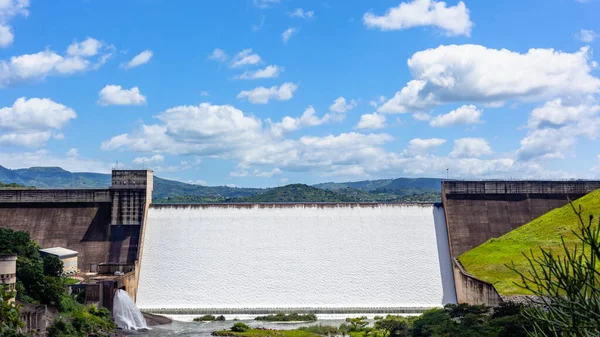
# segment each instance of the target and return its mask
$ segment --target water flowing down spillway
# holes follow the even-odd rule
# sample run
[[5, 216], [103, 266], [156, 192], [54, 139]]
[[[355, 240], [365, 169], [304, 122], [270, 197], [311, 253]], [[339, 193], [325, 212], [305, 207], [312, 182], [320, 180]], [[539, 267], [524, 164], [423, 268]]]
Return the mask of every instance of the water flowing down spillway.
[[118, 289], [115, 294], [113, 304], [113, 318], [118, 328], [130, 330], [138, 330], [147, 329], [147, 324], [141, 312], [134, 302], [133, 302], [125, 290]]
[[153, 206], [149, 209], [136, 305], [142, 308], [318, 308], [432, 307], [455, 301], [454, 288], [443, 209], [436, 205], [403, 205], [393, 204], [359, 205], [338, 204], [332, 205], [226, 205]]

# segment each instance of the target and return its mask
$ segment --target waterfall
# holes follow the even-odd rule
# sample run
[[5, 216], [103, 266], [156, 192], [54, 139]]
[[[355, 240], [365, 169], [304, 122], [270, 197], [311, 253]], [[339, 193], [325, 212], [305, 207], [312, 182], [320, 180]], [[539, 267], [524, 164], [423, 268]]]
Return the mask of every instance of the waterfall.
[[147, 329], [147, 324], [141, 312], [129, 296], [126, 291], [119, 289], [115, 294], [113, 308], [113, 317], [118, 328], [130, 330], [136, 330]]
[[155, 205], [149, 209], [136, 305], [143, 309], [207, 309], [228, 308], [232, 310], [250, 308], [334, 308], [342, 311], [346, 308], [409, 307], [426, 308], [456, 302], [443, 207], [431, 204], [339, 204], [317, 205], [290, 204], [284, 205]]

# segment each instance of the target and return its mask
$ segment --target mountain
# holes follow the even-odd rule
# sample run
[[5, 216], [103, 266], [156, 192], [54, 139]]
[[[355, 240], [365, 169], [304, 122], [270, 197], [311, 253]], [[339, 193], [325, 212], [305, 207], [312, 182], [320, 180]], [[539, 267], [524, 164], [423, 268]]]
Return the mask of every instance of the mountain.
[[[211, 203], [244, 201], [248, 202], [262, 202], [258, 199], [266, 198], [264, 202], [288, 202], [294, 198], [289, 195], [290, 191], [301, 193], [300, 198], [307, 202], [346, 201], [377, 202], [431, 202], [440, 200], [441, 179], [431, 178], [406, 178], [371, 180], [353, 182], [337, 183], [330, 182], [313, 185], [310, 191], [300, 187], [288, 188], [282, 192], [274, 188], [244, 188], [221, 186], [202, 186], [164, 179], [154, 176], [153, 203]], [[111, 175], [107, 174], [80, 172], [70, 172], [58, 167], [35, 167], [13, 170], [0, 166], [0, 182], [7, 184], [13, 183], [40, 188], [105, 188], [110, 186]], [[260, 193], [263, 195], [254, 201], [247, 198]], [[315, 189], [322, 191], [334, 193], [318, 193]], [[274, 194], [264, 194], [273, 191]]]
[[263, 193], [255, 194], [250, 196], [239, 198], [234, 201], [239, 202], [247, 202], [251, 203], [264, 202], [346, 202], [358, 201], [355, 198], [342, 194], [327, 190], [321, 189], [303, 184], [292, 184], [271, 189]]
[[433, 178], [398, 178], [396, 179], [390, 179], [372, 180], [341, 183], [335, 183], [331, 182], [312, 185], [315, 187], [335, 191], [339, 191], [350, 188], [368, 192], [379, 193], [389, 193], [399, 195], [408, 195], [414, 193], [422, 193], [441, 192], [441, 179]]

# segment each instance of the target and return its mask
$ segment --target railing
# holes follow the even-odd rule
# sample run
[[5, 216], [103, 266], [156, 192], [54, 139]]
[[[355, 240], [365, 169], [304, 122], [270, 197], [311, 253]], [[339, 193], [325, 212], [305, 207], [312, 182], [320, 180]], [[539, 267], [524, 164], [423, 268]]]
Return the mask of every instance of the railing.
[[369, 313], [376, 314], [419, 314], [434, 307], [301, 307], [297, 308], [289, 307], [279, 307], [277, 308], [142, 308], [141, 311], [156, 314], [183, 315], [223, 314], [239, 315], [252, 314], [260, 315], [265, 314], [290, 313], [300, 313], [304, 314], [308, 313], [319, 314], [365, 314]]

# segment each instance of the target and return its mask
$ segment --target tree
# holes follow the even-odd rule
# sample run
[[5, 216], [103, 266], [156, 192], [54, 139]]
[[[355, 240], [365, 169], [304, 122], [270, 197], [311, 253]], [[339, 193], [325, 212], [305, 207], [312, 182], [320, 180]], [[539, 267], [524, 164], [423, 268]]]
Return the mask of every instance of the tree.
[[600, 223], [595, 223], [591, 214], [587, 223], [583, 220], [581, 206], [578, 210], [571, 204], [579, 222], [579, 229], [573, 232], [580, 243], [573, 248], [568, 247], [562, 237], [561, 255], [555, 254], [552, 250], [541, 248], [540, 254], [536, 255], [531, 250], [529, 254], [524, 254], [529, 263], [528, 271], [518, 271], [514, 265], [508, 267], [520, 275], [523, 284], [517, 284], [534, 295], [537, 299], [533, 301], [533, 308], [523, 311], [526, 318], [532, 321], [535, 330], [529, 336], [600, 336]]
[[362, 316], [364, 317], [346, 318], [346, 322], [350, 323], [352, 327], [350, 331], [360, 331], [363, 329], [368, 325], [367, 318], [367, 317]]
[[15, 295], [14, 291], [7, 291], [6, 286], [0, 286], [0, 336], [7, 337], [25, 337], [25, 335], [19, 332], [20, 328], [24, 327], [24, 323], [20, 320], [20, 306], [19, 306], [13, 302], [9, 302]]
[[44, 275], [49, 276], [55, 277], [59, 277], [62, 276], [64, 265], [63, 261], [59, 258], [56, 256], [52, 255], [48, 255], [43, 258], [43, 263]]
[[386, 318], [376, 321], [373, 328], [383, 331], [383, 337], [409, 337], [408, 322], [404, 317], [388, 315]]

